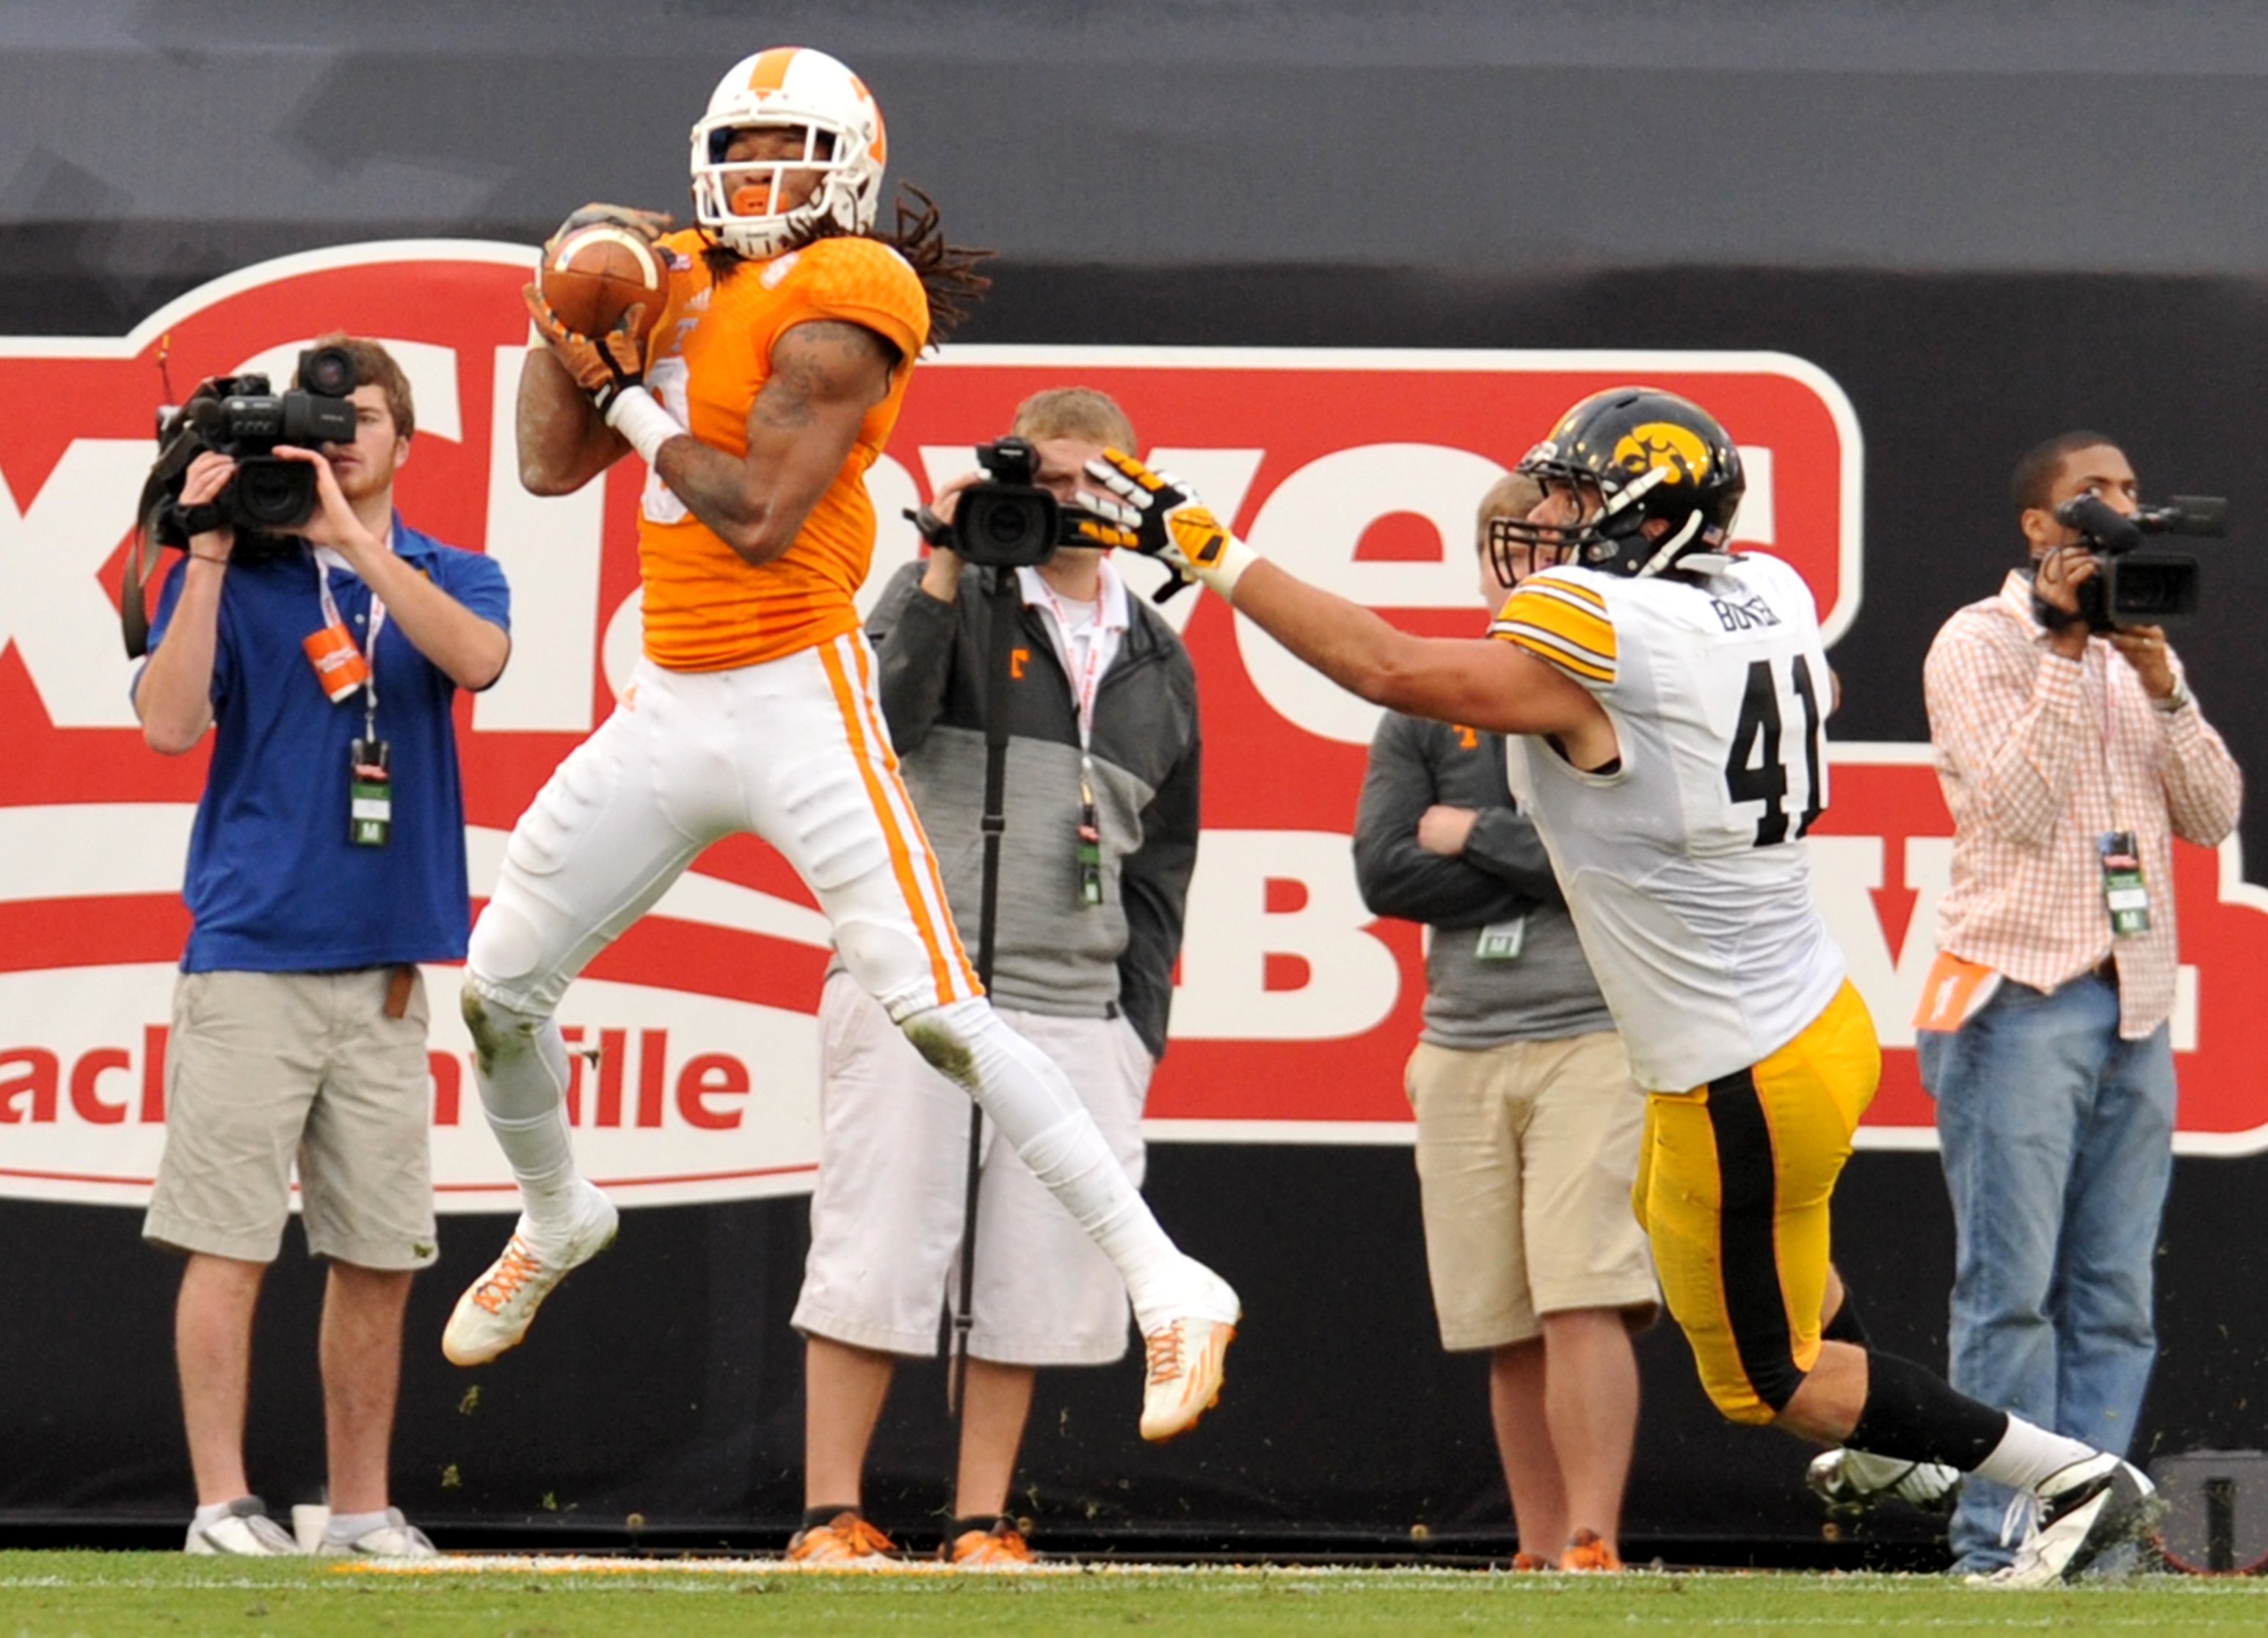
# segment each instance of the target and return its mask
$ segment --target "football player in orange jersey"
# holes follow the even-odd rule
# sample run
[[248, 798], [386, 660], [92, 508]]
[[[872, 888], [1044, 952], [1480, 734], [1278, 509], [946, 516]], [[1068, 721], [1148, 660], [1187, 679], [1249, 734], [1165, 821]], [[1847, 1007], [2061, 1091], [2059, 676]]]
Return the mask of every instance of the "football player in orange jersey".
[[1143, 1436], [1166, 1439], [1191, 1427], [1215, 1398], [1240, 1305], [1231, 1287], [1168, 1240], [1059, 1070], [996, 1017], [961, 950], [935, 862], [900, 778], [873, 688], [874, 664], [851, 600], [869, 565], [875, 517], [862, 476], [885, 445], [932, 319], [981, 284], [936, 234], [935, 211], [901, 211], [895, 241], [873, 232], [886, 142], [873, 96], [844, 66], [816, 50], [782, 48], [747, 57], [725, 75], [691, 137], [696, 228], [667, 235], [650, 214], [592, 206], [569, 220], [615, 219], [648, 236], [670, 269], [665, 307], [593, 341], [562, 328], [531, 286], [529, 303], [541, 338], [522, 374], [517, 425], [522, 482], [541, 495], [576, 491], [634, 449], [649, 466], [639, 535], [645, 653], [613, 715], [563, 763], [515, 829], [496, 891], [473, 936], [464, 993], [483, 1108], [520, 1185], [524, 1212], [505, 1252], [460, 1299], [443, 1338], [452, 1361], [477, 1365], [519, 1343], [547, 1292], [614, 1237], [616, 1210], [573, 1166], [563, 1106], [567, 1060], [555, 1009], [575, 973], [648, 909], [710, 842], [740, 830], [761, 835], [793, 864], [832, 923], [840, 959], [939, 1071], [961, 1084], [1120, 1270], [1148, 1347]]

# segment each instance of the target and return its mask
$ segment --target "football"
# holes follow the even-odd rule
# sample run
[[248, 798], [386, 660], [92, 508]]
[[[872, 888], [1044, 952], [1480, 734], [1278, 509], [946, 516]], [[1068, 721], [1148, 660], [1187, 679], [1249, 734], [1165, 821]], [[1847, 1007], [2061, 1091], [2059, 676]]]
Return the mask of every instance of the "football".
[[599, 223], [577, 229], [558, 239], [544, 256], [537, 280], [541, 295], [566, 329], [593, 338], [610, 332], [630, 306], [644, 303], [645, 326], [658, 320], [666, 294], [666, 279], [659, 254], [637, 232], [611, 224]]

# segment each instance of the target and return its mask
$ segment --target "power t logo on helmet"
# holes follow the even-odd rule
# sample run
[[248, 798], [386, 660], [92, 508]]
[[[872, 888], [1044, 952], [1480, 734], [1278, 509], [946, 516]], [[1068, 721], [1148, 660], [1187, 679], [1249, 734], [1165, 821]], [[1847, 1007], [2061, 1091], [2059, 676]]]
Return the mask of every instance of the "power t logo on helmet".
[[797, 243], [823, 222], [846, 233], [865, 233], [875, 222], [887, 153], [880, 110], [863, 82], [839, 61], [818, 50], [792, 47], [767, 49], [737, 63], [718, 82], [703, 116], [692, 127], [690, 163], [696, 222], [705, 236], [750, 259], [768, 259]]

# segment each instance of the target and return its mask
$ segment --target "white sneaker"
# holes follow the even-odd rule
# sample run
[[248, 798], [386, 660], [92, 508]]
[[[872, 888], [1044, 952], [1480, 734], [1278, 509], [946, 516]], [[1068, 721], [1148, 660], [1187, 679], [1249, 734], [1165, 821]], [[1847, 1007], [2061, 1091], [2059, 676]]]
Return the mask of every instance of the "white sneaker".
[[1175, 1305], [1160, 1322], [1144, 1332], [1146, 1368], [1140, 1435], [1144, 1440], [1160, 1443], [1190, 1430], [1218, 1400], [1223, 1382], [1225, 1355], [1242, 1312], [1235, 1291], [1216, 1273], [1192, 1259], [1189, 1264], [1197, 1282], [1188, 1301]]
[[387, 1523], [350, 1541], [342, 1541], [327, 1534], [316, 1550], [317, 1556], [361, 1556], [401, 1559], [428, 1559], [438, 1557], [438, 1551], [421, 1530], [409, 1524], [399, 1508], [388, 1508], [386, 1513]]
[[537, 1231], [524, 1213], [504, 1253], [460, 1297], [446, 1326], [442, 1341], [443, 1353], [453, 1363], [468, 1367], [486, 1363], [522, 1341], [541, 1302], [568, 1273], [608, 1248], [617, 1232], [618, 1213], [609, 1199], [593, 1185], [578, 1177], [576, 1221], [563, 1236]]
[[1889, 1498], [1902, 1501], [1924, 1511], [1940, 1516], [1949, 1512], [1964, 1474], [1946, 1464], [1906, 1461], [1845, 1448], [1825, 1450], [1810, 1461], [1806, 1483], [1833, 1514], [1859, 1513]]
[[2111, 1547], [2146, 1538], [2166, 1510], [2166, 1502], [2142, 1472], [2114, 1455], [2098, 1453], [2058, 1471], [2033, 1489], [2038, 1509], [2036, 1524], [2017, 1548], [2013, 1562], [1991, 1575], [1968, 1576], [1970, 1583], [2007, 1588], [2030, 1588], [2071, 1582]]
[[272, 1556], [298, 1556], [298, 1546], [289, 1531], [267, 1516], [263, 1502], [254, 1496], [244, 1496], [230, 1503], [225, 1512], [212, 1523], [200, 1526], [193, 1522], [187, 1533], [184, 1551], [190, 1555]]

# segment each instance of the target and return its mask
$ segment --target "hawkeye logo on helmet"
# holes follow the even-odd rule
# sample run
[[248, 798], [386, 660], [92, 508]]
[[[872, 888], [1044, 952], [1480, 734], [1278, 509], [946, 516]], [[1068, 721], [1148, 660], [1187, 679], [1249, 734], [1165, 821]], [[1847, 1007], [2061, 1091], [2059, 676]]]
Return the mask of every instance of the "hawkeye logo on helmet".
[[1659, 471], [1661, 475], [1653, 483], [1678, 483], [1689, 481], [1698, 483], [1709, 471], [1712, 459], [1706, 445], [1690, 429], [1670, 423], [1653, 422], [1636, 427], [1618, 442], [1612, 455], [1615, 464], [1635, 474]]

